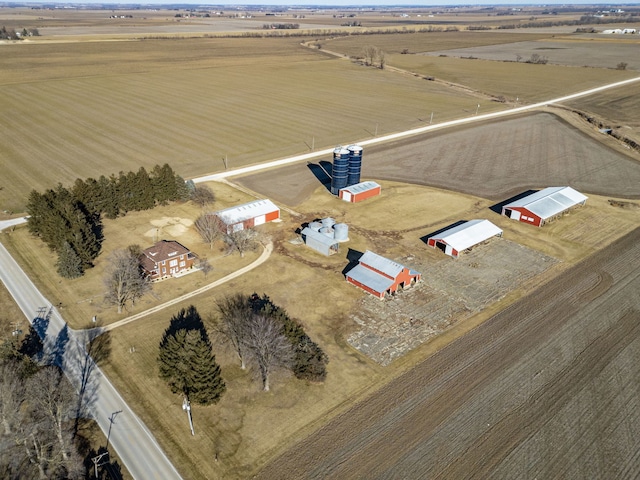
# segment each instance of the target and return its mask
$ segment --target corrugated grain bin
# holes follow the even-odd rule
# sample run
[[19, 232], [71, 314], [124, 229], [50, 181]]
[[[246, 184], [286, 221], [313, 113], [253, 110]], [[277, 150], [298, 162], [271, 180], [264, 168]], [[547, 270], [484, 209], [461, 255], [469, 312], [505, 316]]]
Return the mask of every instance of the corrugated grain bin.
[[330, 238], [334, 238], [334, 229], [331, 227], [322, 227], [319, 232], [329, 237]]
[[345, 188], [347, 185], [348, 178], [349, 152], [346, 148], [340, 147], [336, 147], [333, 153], [332, 180], [331, 185], [331, 194], [338, 195], [340, 189]]
[[334, 226], [336, 222], [335, 221], [332, 217], [326, 217], [321, 220], [321, 223], [323, 227], [333, 227], [333, 224]]
[[348, 241], [348, 225], [344, 223], [338, 223], [333, 226], [334, 232], [334, 237], [336, 241], [343, 242]]
[[347, 186], [353, 185], [359, 183], [360, 183], [361, 174], [362, 154], [363, 150], [361, 146], [355, 145], [351, 145], [346, 148], [349, 152], [348, 174], [347, 181]]

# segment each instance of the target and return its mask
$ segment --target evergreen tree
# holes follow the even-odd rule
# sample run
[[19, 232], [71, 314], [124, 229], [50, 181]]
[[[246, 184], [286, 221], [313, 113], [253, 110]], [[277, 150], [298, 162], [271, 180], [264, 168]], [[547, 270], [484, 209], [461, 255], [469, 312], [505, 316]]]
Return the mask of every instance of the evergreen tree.
[[84, 272], [81, 259], [80, 258], [68, 242], [65, 242], [60, 250], [57, 263], [57, 270], [60, 276], [67, 278], [76, 278], [82, 276]]
[[136, 200], [135, 205], [135, 210], [144, 210], [151, 209], [155, 206], [153, 185], [150, 176], [142, 166], [135, 175], [135, 177], [132, 183], [132, 187], [135, 193]]
[[191, 401], [201, 405], [206, 405], [217, 403], [226, 389], [226, 386], [221, 376], [220, 367], [216, 362], [212, 350], [211, 344], [200, 331], [192, 329], [181, 329], [173, 332], [171, 325], [165, 333], [160, 344], [158, 360], [160, 377], [167, 382], [173, 393], [181, 393]]
[[157, 202], [164, 205], [169, 201], [178, 199], [178, 191], [175, 173], [168, 164], [164, 164], [162, 167], [157, 165], [154, 168], [151, 175], [151, 179], [154, 189], [154, 196]]
[[98, 186], [99, 196], [101, 200], [101, 204], [100, 211], [108, 218], [113, 219], [117, 217], [120, 210], [113, 176], [109, 179], [103, 175], [98, 178]]

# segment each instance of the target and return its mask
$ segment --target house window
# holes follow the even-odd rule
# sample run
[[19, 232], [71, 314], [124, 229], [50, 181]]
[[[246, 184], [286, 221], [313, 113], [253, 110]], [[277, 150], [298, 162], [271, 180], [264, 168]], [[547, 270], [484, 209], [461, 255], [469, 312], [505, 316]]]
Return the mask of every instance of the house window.
[[180, 267], [185, 267], [186, 263], [187, 262], [181, 261], [180, 263]]
[[176, 259], [172, 260], [171, 260], [169, 264], [170, 267], [174, 267], [178, 265], [178, 260]]
[[163, 267], [162, 269], [162, 273], [165, 274], [166, 274], [166, 268]]

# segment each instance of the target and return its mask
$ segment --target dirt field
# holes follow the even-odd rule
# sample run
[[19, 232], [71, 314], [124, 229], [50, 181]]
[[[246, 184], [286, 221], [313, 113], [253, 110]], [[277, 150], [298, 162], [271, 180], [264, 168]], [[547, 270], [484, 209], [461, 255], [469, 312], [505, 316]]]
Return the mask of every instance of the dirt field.
[[579, 67], [591, 67], [615, 69], [620, 62], [627, 63], [627, 69], [640, 70], [640, 56], [638, 50], [640, 43], [640, 35], [628, 35], [622, 38], [618, 36], [613, 39], [609, 36], [602, 35], [598, 36], [589, 34], [580, 39], [574, 36], [559, 40], [553, 39], [547, 39], [543, 41], [528, 41], [497, 45], [479, 46], [457, 49], [430, 51], [427, 55], [438, 56], [447, 56], [488, 60], [514, 62], [518, 60], [524, 62], [528, 60], [535, 54], [548, 60], [549, 64], [565, 65]]
[[635, 367], [640, 359], [640, 228], [567, 272], [432, 356], [361, 404], [342, 415], [265, 468], [257, 478], [488, 478], [633, 478], [640, 475], [637, 453], [640, 448], [640, 375]]
[[[605, 147], [551, 113], [537, 113], [521, 117], [407, 139], [397, 142], [365, 148], [363, 158], [363, 179], [383, 179], [434, 186], [496, 200], [505, 200], [511, 196], [531, 188], [553, 185], [569, 185], [586, 193], [640, 198], [640, 163]], [[243, 177], [238, 182], [273, 199], [294, 206], [305, 198], [321, 184], [307, 165], [295, 165], [289, 167]]]

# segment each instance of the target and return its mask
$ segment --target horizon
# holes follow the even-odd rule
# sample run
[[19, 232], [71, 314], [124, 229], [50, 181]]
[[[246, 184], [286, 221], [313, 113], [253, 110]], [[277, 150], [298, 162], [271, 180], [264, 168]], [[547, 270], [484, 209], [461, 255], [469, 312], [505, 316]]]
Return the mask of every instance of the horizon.
[[84, 6], [100, 6], [104, 8], [135, 6], [169, 6], [176, 7], [185, 6], [233, 8], [252, 7], [269, 7], [332, 8], [378, 8], [383, 7], [404, 8], [436, 8], [465, 7], [469, 8], [480, 7], [556, 7], [561, 6], [565, 8], [585, 6], [599, 6], [608, 8], [638, 6], [639, 2], [605, 3], [595, 0], [586, 0], [569, 3], [558, 0], [552, 0], [540, 3], [523, 3], [517, 0], [513, 1], [508, 0], [488, 3], [461, 1], [454, 0], [447, 3], [437, 2], [426, 2], [422, 0], [400, 0], [396, 2], [385, 0], [369, 0], [365, 3], [359, 3], [348, 0], [311, 0], [307, 1], [293, 0], [289, 1], [285, 0], [227, 1], [223, 3], [208, 3], [197, 0], [185, 0], [178, 2], [170, 0], [155, 0], [143, 2], [107, 2], [99, 0], [82, 0], [54, 1], [50, 2], [38, 0], [23, 0], [18, 2], [0, 2], [0, 6], [12, 8], [23, 6], [59, 6], [63, 5]]

